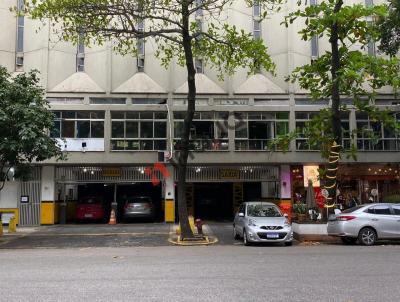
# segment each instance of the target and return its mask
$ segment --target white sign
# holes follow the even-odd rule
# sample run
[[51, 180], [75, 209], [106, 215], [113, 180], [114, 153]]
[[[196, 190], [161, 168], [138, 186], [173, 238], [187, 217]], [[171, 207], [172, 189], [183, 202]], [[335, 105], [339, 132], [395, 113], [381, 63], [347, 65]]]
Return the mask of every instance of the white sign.
[[308, 187], [308, 183], [310, 179], [311, 180], [313, 185], [313, 187], [318, 187], [320, 186], [319, 175], [319, 171], [318, 173], [319, 166], [314, 166], [309, 165], [311, 166], [303, 166], [304, 182], [304, 187]]

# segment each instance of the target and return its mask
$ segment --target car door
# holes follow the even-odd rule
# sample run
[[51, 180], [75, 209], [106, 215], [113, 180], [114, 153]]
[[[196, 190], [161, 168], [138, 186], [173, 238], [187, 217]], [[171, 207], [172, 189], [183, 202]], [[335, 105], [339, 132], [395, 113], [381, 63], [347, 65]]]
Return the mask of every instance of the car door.
[[378, 234], [378, 238], [391, 238], [395, 237], [397, 223], [395, 215], [393, 215], [391, 210], [388, 205], [376, 205], [369, 208], [368, 213], [370, 214], [371, 224], [377, 230]]
[[395, 236], [396, 238], [400, 238], [400, 204], [396, 204], [392, 205], [392, 208], [395, 220], [395, 227], [394, 225]]

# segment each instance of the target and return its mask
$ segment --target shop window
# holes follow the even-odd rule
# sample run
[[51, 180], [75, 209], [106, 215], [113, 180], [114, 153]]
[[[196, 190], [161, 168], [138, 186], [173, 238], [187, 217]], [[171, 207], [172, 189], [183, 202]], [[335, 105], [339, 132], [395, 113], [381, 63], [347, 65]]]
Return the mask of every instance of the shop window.
[[56, 111], [58, 112], [53, 112], [55, 116], [54, 125], [55, 129], [51, 131], [50, 136], [54, 138], [104, 138], [104, 112], [94, 111], [96, 112], [84, 111]]
[[289, 112], [235, 112], [235, 150], [268, 150], [270, 141], [280, 135], [288, 134], [289, 129]]
[[114, 150], [166, 150], [167, 125], [166, 120], [167, 116], [167, 112], [135, 112], [113, 111], [111, 113], [111, 125], [112, 129], [111, 138], [111, 149]]

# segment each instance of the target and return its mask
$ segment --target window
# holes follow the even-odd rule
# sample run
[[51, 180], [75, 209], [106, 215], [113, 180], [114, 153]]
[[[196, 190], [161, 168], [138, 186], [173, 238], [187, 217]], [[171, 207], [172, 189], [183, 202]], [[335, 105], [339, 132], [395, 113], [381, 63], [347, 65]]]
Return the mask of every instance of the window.
[[111, 150], [166, 150], [167, 125], [166, 121], [167, 117], [167, 112], [135, 112], [113, 111], [111, 113]]
[[395, 215], [400, 215], [400, 205], [392, 205], [392, 209], [393, 209]]
[[196, 16], [203, 16], [203, 11], [202, 7], [203, 3], [203, 0], [196, 0], [195, 3], [196, 3], [196, 7], [198, 8], [196, 11]]
[[[190, 150], [201, 151], [209, 151], [228, 150], [228, 127], [227, 122], [229, 114], [228, 112], [195, 112], [195, 113], [190, 131]], [[181, 138], [183, 134], [183, 121], [186, 115], [186, 112], [174, 112], [174, 137], [175, 149], [179, 150]]]
[[[16, 48], [15, 67], [16, 71], [21, 71], [23, 68], [24, 56], [23, 51], [24, 53], [24, 17], [22, 14], [21, 16], [17, 16], [17, 21], [16, 42]], [[19, 12], [24, 10], [24, 0], [18, 0], [17, 4], [18, 6], [18, 10]]]
[[369, 210], [367, 210], [369, 214], [384, 215], [391, 215], [391, 212], [389, 207], [384, 205], [376, 205], [378, 206], [374, 206], [367, 209]]
[[196, 73], [203, 73], [203, 60], [201, 59], [196, 58], [195, 61], [195, 65]]
[[254, 39], [261, 39], [261, 22], [258, 20], [253, 20], [253, 35]]
[[261, 15], [261, 7], [259, 1], [254, 1], [253, 6], [253, 17], [260, 17]]
[[84, 72], [85, 66], [85, 52], [84, 39], [84, 35], [82, 31], [79, 31], [78, 34], [78, 43], [77, 47], [76, 64], [76, 70], [79, 72]]
[[279, 135], [283, 135], [289, 132], [289, 112], [260, 112], [235, 112], [235, 150], [269, 150], [269, 145], [270, 141]]
[[[367, 44], [367, 51], [368, 55], [373, 56], [377, 55], [376, 54], [375, 43], [372, 39], [370, 39]], [[365, 6], [368, 7], [372, 6], [374, 5], [373, 0], [365, 0]], [[372, 17], [370, 16], [366, 17], [368, 25], [372, 25], [373, 21]]]
[[[143, 72], [144, 71], [145, 63], [145, 42], [144, 38], [140, 37], [138, 37], [136, 43], [137, 41], [137, 68], [139, 72]], [[143, 32], [144, 32], [144, 20], [140, 20], [137, 25], [138, 31]]]
[[[305, 151], [316, 151], [320, 150], [320, 146], [317, 144], [310, 144], [305, 132], [307, 123], [312, 119], [320, 113], [318, 112], [295, 112], [296, 123], [296, 127], [297, 131], [301, 132], [300, 137], [296, 139], [296, 150]], [[344, 149], [349, 150], [351, 145], [351, 141], [349, 116], [349, 112], [341, 112], [342, 141], [342, 145]], [[323, 133], [321, 130], [321, 136]]]
[[[318, 37], [319, 36], [315, 35], [311, 37], [311, 59], [312, 61], [316, 60], [319, 56], [318, 43]], [[310, 6], [314, 6], [317, 5], [317, 0], [310, 0]]]
[[[391, 129], [384, 127], [382, 123], [378, 121], [374, 121], [369, 118], [368, 114], [361, 112], [356, 112], [357, 130], [357, 148], [362, 151], [396, 151], [400, 150], [400, 137]], [[395, 113], [396, 118], [399, 123], [400, 121], [400, 113]]]
[[57, 111], [53, 112], [55, 116], [54, 123], [55, 128], [50, 134], [51, 137], [56, 138], [104, 138], [104, 111]]
[[113, 105], [126, 104], [126, 99], [124, 98], [90, 98], [90, 104], [99, 105], [109, 105], [109, 104]]

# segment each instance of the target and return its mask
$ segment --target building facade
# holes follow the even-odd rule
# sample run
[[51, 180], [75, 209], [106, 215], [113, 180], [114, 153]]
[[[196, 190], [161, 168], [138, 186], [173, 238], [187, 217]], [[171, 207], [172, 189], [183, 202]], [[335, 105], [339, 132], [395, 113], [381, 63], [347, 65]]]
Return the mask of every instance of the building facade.
[[[53, 32], [55, 25], [15, 16], [8, 8], [22, 5], [22, 0], [5, 0], [0, 3], [0, 38], [0, 64], [15, 73], [37, 69], [55, 117], [56, 131], [50, 134], [57, 139], [68, 156], [68, 161], [58, 162], [51, 160], [35, 165], [32, 180], [25, 182], [10, 179], [0, 194], [0, 210], [17, 212], [22, 226], [56, 222], [58, 214], [53, 211], [49, 217], [44, 214], [46, 207], [57, 208], [58, 201], [67, 203], [67, 219], [73, 221], [76, 202], [85, 196], [98, 194], [107, 202], [117, 202], [120, 211], [127, 196], [149, 196], [154, 200], [161, 219], [174, 221], [175, 187], [177, 176], [171, 161], [179, 148], [179, 139], [186, 108], [186, 70], [173, 61], [166, 70], [155, 56], [154, 44], [151, 40], [139, 42], [139, 57], [121, 56], [113, 51], [111, 42], [101, 46], [74, 45], [60, 40]], [[295, 1], [289, 1], [281, 12], [272, 14], [267, 20], [259, 21], [260, 7], [249, 7], [239, 1], [225, 13], [229, 21], [263, 39], [276, 66], [276, 76], [263, 72], [249, 76], [246, 69], [242, 69], [220, 81], [215, 71], [200, 60], [196, 60], [197, 110], [191, 131], [191, 154], [189, 159], [187, 199], [190, 211], [196, 216], [207, 219], [230, 219], [237, 206], [244, 200], [263, 198], [294, 201], [305, 196], [304, 172], [314, 170], [324, 163], [318, 150], [308, 144], [306, 138], [300, 138], [291, 143], [289, 152], [268, 149], [268, 142], [276, 136], [299, 128], [322, 108], [329, 104], [325, 101], [311, 101], [307, 92], [284, 79], [295, 67], [303, 65], [329, 49], [328, 41], [316, 38], [309, 42], [302, 41], [297, 33], [301, 27], [300, 21], [287, 28], [280, 24], [287, 13], [295, 8]], [[343, 120], [343, 129], [350, 131], [358, 127], [369, 126], [382, 134], [377, 144], [368, 138], [344, 136], [343, 145], [348, 147], [353, 139], [359, 149], [358, 162], [343, 158], [339, 178], [341, 191], [355, 195], [362, 201], [367, 200], [373, 188], [378, 190], [376, 200], [400, 194], [399, 179], [400, 139], [352, 108], [350, 100], [346, 100], [351, 111]], [[400, 111], [399, 102], [394, 99], [391, 88], [381, 91], [375, 102], [379, 106]], [[371, 44], [366, 51], [373, 55], [376, 49]], [[153, 165], [159, 161], [164, 165]]]

